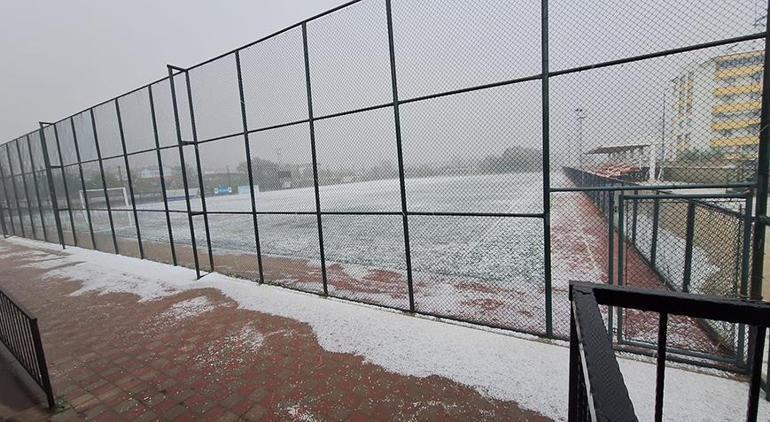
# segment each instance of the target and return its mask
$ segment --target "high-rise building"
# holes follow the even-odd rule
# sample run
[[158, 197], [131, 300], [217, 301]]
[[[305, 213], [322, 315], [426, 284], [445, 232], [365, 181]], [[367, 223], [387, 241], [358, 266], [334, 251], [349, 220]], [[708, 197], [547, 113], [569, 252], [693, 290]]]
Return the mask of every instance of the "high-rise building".
[[727, 54], [714, 57], [706, 61], [687, 66], [679, 76], [673, 80], [673, 114], [669, 136], [671, 144], [667, 146], [667, 159], [683, 158], [690, 154], [697, 153], [733, 161], [756, 160], [760, 120], [763, 61], [764, 51], [759, 48], [746, 51]]

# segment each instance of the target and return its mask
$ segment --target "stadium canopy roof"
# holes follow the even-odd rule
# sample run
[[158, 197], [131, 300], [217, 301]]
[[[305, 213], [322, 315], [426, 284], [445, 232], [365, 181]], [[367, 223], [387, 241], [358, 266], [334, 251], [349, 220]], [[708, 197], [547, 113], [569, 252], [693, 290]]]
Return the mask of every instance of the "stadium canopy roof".
[[653, 145], [649, 143], [641, 143], [639, 144], [611, 145], [601, 146], [595, 148], [589, 151], [585, 152], [585, 154], [610, 154], [635, 150], [640, 149]]

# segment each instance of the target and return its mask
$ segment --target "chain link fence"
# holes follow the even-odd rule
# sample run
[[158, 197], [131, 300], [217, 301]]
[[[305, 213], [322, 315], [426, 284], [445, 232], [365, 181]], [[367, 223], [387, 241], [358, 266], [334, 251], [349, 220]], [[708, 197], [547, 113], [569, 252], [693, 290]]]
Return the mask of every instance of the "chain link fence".
[[[613, 284], [626, 280], [640, 286], [739, 297], [747, 290], [752, 199], [668, 198], [684, 187], [704, 195], [752, 186], [756, 169], [765, 30], [764, 6], [753, 0], [672, 3], [656, 0], [598, 5], [586, 0], [560, 2], [358, 0], [349, 3], [188, 69], [169, 65], [167, 77], [90, 108], [0, 146], [0, 208], [3, 233], [193, 267], [200, 276], [212, 270], [300, 290], [490, 326], [562, 338], [569, 334], [568, 282], [573, 279]], [[714, 360], [740, 355], [743, 329], [685, 320], [678, 349]], [[618, 342], [650, 343], [645, 319], [604, 310], [606, 318], [620, 336]]]
[[[609, 178], [569, 168], [566, 175], [577, 184], [585, 184], [589, 190], [583, 193], [598, 211], [594, 220], [594, 225], [601, 225], [608, 243], [601, 251], [607, 255], [603, 261], [604, 283], [733, 298], [748, 298], [750, 269], [753, 196], [749, 188], [729, 193], [678, 193], [681, 189], [661, 189], [631, 181]], [[710, 361], [745, 367], [748, 357], [748, 328], [728, 323], [673, 316], [669, 321], [670, 331], [669, 345], [673, 353], [698, 362]], [[615, 329], [617, 344], [635, 350], [644, 349], [653, 350], [656, 346], [657, 319], [653, 313], [618, 309], [614, 311], [605, 310], [605, 317]]]
[[[674, 291], [735, 298], [749, 298], [748, 285], [751, 236], [751, 197], [745, 194], [736, 194], [731, 198], [702, 196], [693, 199], [664, 192], [656, 192], [649, 196], [631, 195], [624, 199], [624, 232], [628, 241], [624, 245], [625, 255], [636, 254], [656, 273], [660, 285]], [[672, 317], [671, 347], [700, 354], [713, 355], [744, 366], [747, 361], [747, 327], [721, 322]], [[625, 317], [626, 325], [619, 328], [623, 338], [650, 344], [650, 338], [643, 339], [628, 335], [627, 331], [640, 332], [654, 330], [653, 325], [642, 331], [641, 326], [649, 323], [640, 314], [641, 320], [634, 325], [633, 316]], [[625, 264], [623, 280], [632, 285], [635, 274], [631, 265]]]

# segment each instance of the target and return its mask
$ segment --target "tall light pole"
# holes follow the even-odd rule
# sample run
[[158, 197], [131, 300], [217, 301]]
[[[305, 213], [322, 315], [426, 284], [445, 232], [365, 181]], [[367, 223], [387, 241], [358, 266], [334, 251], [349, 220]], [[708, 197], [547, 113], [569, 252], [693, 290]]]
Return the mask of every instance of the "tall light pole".
[[661, 146], [660, 154], [657, 154], [658, 150], [654, 146], [650, 154], [656, 154], [655, 160], [660, 157], [661, 162], [661, 166], [657, 170], [659, 174], [652, 174], [653, 180], [663, 179], [663, 165], [667, 157], [666, 134], [666, 113], [667, 89], [663, 89], [663, 93], [661, 125], [661, 137], [660, 148]]

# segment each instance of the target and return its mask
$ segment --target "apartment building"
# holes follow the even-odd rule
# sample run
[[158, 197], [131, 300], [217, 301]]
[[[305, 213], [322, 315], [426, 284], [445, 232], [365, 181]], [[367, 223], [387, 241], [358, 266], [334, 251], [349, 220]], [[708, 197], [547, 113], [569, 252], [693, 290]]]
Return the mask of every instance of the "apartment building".
[[671, 143], [667, 148], [668, 159], [684, 158], [688, 154], [698, 152], [729, 160], [744, 161], [755, 159], [757, 154], [761, 104], [761, 88], [764, 52], [761, 48], [716, 56], [706, 61], [687, 66], [679, 76], [673, 80], [673, 114], [670, 135]]

